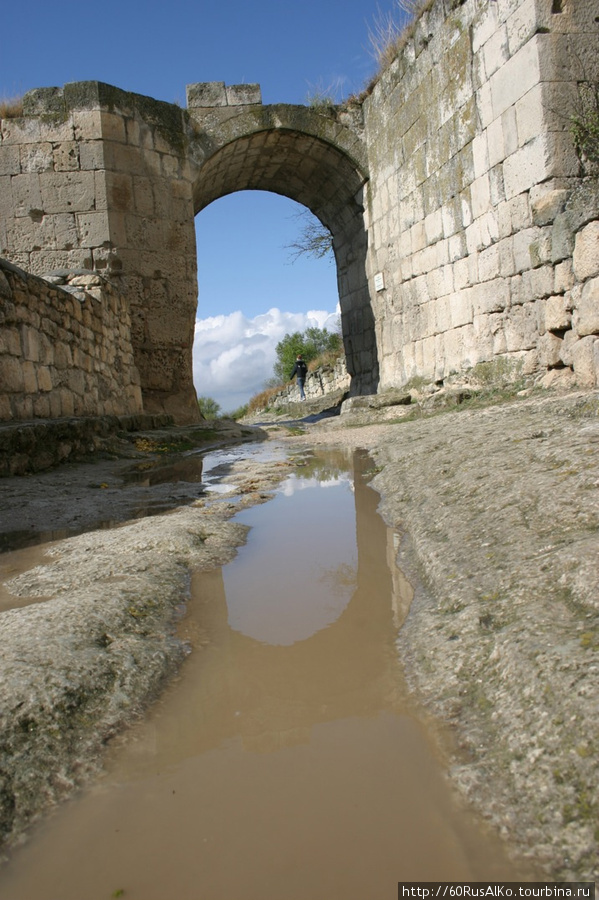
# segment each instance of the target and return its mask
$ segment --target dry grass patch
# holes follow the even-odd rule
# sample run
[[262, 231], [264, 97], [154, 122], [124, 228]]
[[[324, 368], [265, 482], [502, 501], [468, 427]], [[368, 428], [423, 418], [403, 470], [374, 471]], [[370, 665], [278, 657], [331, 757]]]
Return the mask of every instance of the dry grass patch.
[[0, 119], [20, 118], [23, 114], [23, 101], [22, 97], [18, 97], [8, 98], [4, 97], [0, 99]]

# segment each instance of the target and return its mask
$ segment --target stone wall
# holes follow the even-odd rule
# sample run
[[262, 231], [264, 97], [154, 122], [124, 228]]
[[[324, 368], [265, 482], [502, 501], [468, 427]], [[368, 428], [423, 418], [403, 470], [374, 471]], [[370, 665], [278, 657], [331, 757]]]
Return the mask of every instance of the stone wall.
[[51, 277], [54, 282], [64, 282], [64, 288], [32, 275], [0, 259], [0, 421], [76, 416], [125, 415], [140, 413], [142, 409], [141, 392], [130, 339], [131, 327], [128, 304], [106, 279], [89, 271], [64, 272]]
[[547, 383], [559, 375], [583, 385], [596, 385], [599, 374], [599, 192], [584, 181], [586, 172], [575, 152], [569, 126], [579, 100], [578, 81], [599, 80], [599, 25], [595, 0], [436, 0], [420, 19], [397, 60], [384, 73], [363, 106], [370, 173], [366, 213], [369, 236], [368, 276], [374, 306], [382, 388], [406, 383], [414, 375], [439, 380], [497, 356], [511, 357], [525, 371], [550, 372]]
[[584, 81], [599, 82], [599, 19], [596, 0], [429, 0], [398, 55], [366, 97], [337, 108], [262, 106], [258, 87], [203, 83], [188, 86], [188, 110], [94, 81], [30, 91], [24, 98], [22, 117], [0, 121], [0, 255], [34, 274], [85, 269], [106, 277], [129, 305], [133, 351], [146, 413], [171, 413], [179, 424], [196, 420], [199, 414], [192, 378], [192, 348], [197, 292], [194, 215], [220, 197], [237, 190], [260, 189], [286, 195], [310, 208], [331, 231], [337, 266], [344, 345], [353, 395], [405, 385], [414, 375], [438, 381], [495, 357], [505, 357], [526, 373], [541, 373], [547, 385], [556, 381], [591, 386], [598, 383], [599, 193], [596, 170], [576, 154], [570, 127]]
[[141, 380], [146, 412], [170, 412], [181, 422], [198, 420], [198, 407], [192, 380], [191, 357], [197, 296], [197, 280], [193, 205], [186, 117], [180, 108], [96, 82], [77, 82], [58, 88], [39, 88], [24, 97], [22, 117], [0, 120], [0, 256], [37, 275], [60, 269], [89, 269], [106, 274], [128, 300], [131, 316], [131, 340]]

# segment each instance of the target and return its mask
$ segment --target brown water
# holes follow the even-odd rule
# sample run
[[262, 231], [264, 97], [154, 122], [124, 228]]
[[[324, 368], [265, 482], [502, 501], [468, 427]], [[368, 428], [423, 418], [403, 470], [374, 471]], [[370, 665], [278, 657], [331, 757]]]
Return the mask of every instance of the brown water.
[[352, 461], [329, 455], [290, 479], [272, 502], [244, 512], [239, 518], [252, 526], [248, 543], [225, 569], [196, 574], [182, 633], [195, 646], [178, 677], [148, 717], [110, 748], [104, 779], [43, 822], [0, 874], [1, 900], [107, 900], [113, 895], [138, 900], [395, 900], [398, 881], [435, 880], [520, 879], [498, 842], [456, 804], [446, 784], [443, 769], [427, 733], [411, 711], [394, 643], [396, 631], [410, 606], [411, 589], [394, 564], [398, 538], [376, 514], [378, 497], [359, 473], [343, 471]]

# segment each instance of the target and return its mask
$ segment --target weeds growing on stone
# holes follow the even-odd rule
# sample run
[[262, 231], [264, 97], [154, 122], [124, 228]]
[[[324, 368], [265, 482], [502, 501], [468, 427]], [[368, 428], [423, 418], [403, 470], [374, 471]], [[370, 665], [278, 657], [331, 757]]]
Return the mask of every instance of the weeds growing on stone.
[[594, 83], [587, 81], [578, 85], [578, 99], [576, 111], [570, 116], [570, 130], [574, 143], [575, 150], [581, 162], [599, 163], [599, 83]]
[[22, 98], [0, 98], [0, 119], [20, 118], [23, 114], [23, 103]]

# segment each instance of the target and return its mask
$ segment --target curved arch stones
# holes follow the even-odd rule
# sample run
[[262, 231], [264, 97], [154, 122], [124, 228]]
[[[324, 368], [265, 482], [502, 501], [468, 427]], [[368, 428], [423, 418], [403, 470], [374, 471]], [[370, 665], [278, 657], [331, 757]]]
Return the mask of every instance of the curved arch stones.
[[187, 89], [187, 109], [120, 90], [99, 82], [77, 82], [58, 88], [35, 89], [25, 96], [23, 118], [3, 121], [3, 148], [10, 163], [12, 146], [18, 166], [10, 176], [12, 210], [2, 213], [0, 254], [35, 275], [46, 275], [58, 269], [93, 269], [107, 276], [125, 299], [131, 314], [131, 343], [146, 412], [168, 411], [181, 423], [197, 420], [198, 410], [192, 379], [192, 347], [197, 304], [197, 272], [194, 216], [221, 196], [240, 190], [259, 189], [285, 195], [308, 207], [332, 232], [337, 266], [343, 330], [354, 393], [375, 391], [378, 377], [374, 328], [365, 271], [366, 242], [361, 191], [369, 176], [359, 111], [279, 105], [262, 106], [259, 85], [228, 86], [219, 82], [190, 85]]

